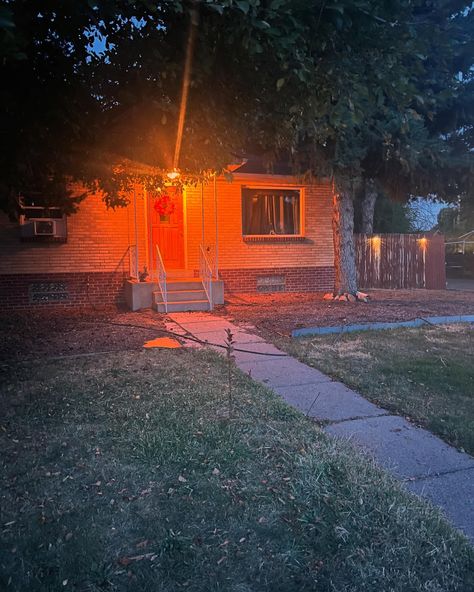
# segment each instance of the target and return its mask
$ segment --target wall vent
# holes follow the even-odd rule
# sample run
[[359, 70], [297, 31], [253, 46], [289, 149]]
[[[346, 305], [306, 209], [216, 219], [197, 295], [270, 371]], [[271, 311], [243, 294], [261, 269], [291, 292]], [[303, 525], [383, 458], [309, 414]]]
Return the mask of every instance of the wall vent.
[[284, 292], [286, 289], [286, 277], [282, 275], [268, 275], [257, 277], [257, 291], [263, 293], [280, 292]]
[[29, 298], [30, 304], [53, 303], [63, 302], [69, 300], [69, 295], [66, 282], [36, 282], [29, 285]]

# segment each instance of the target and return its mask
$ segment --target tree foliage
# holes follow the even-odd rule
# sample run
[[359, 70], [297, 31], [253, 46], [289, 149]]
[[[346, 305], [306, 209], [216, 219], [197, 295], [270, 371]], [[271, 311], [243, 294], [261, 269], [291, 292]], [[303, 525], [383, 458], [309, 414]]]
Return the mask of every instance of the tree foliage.
[[174, 147], [186, 42], [189, 32], [189, 11], [198, 9], [200, 16], [180, 168], [192, 176], [211, 169], [221, 170], [234, 155], [257, 151], [270, 163], [283, 158], [291, 161], [296, 173], [332, 175], [339, 187], [355, 188], [361, 178], [377, 178], [390, 195], [433, 194], [452, 200], [469, 191], [472, 173], [472, 13], [469, 2], [454, 0], [267, 0], [213, 0], [207, 2], [127, 0], [44, 0], [39, 8], [36, 0], [9, 0], [0, 13], [0, 43], [2, 92], [0, 186], [1, 208], [13, 209], [19, 192], [39, 191], [42, 195], [71, 204], [64, 189], [69, 179], [78, 179], [102, 189], [109, 205], [123, 204], [123, 190], [138, 177], [150, 184], [162, 183], [160, 171], [170, 167]]
[[[121, 205], [125, 202], [124, 191], [138, 179], [148, 185], [162, 184], [162, 170], [170, 168], [175, 141], [185, 48], [189, 29], [189, 9], [197, 5], [175, 0], [159, 3], [121, 0], [42, 2], [40, 9], [36, 0], [10, 0], [3, 12], [1, 44], [2, 113], [0, 123], [3, 139], [0, 166], [0, 198], [3, 209], [14, 210], [19, 194], [33, 191], [46, 199], [72, 207], [74, 202], [66, 190], [68, 181], [77, 179], [102, 190], [108, 205]], [[242, 84], [251, 56], [261, 52], [260, 35], [267, 36], [268, 23], [260, 20], [259, 2], [225, 1], [199, 3], [201, 18], [192, 79], [191, 98], [187, 115], [180, 168], [186, 173], [198, 176], [210, 169], [221, 169], [235, 153], [241, 153], [249, 136], [248, 100], [250, 85], [244, 97]], [[234, 65], [239, 64], [239, 71], [232, 75]]]
[[458, 226], [459, 222], [459, 212], [458, 208], [454, 207], [445, 207], [439, 211], [437, 219], [437, 229], [443, 234], [447, 236], [452, 236], [456, 234], [456, 230]]
[[437, 227], [439, 231], [448, 236], [459, 236], [474, 230], [474, 204], [473, 200], [462, 199], [457, 203], [449, 207], [444, 208], [439, 211], [437, 221]]
[[[373, 234], [390, 233], [407, 233], [414, 232], [411, 221], [408, 205], [390, 198], [386, 193], [378, 191], [373, 214]], [[362, 211], [363, 203], [359, 196], [355, 203], [355, 232], [358, 233], [364, 232], [362, 221]]]

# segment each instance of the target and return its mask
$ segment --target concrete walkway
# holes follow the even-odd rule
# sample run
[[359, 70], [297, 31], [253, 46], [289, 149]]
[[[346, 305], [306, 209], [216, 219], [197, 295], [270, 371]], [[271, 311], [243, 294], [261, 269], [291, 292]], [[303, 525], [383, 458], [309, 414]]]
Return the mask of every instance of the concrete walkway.
[[[259, 353], [235, 352], [235, 360], [238, 367], [253, 378], [271, 388], [288, 403], [309, 416], [326, 422], [325, 431], [332, 436], [348, 439], [376, 459], [381, 465], [395, 474], [409, 490], [427, 498], [443, 509], [452, 522], [474, 542], [474, 458], [458, 451], [427, 431], [416, 427], [402, 418], [374, 405], [341, 383], [332, 380], [322, 373], [296, 360], [241, 326], [237, 327], [224, 318], [202, 313], [175, 313], [168, 316], [173, 320], [168, 325], [169, 329], [182, 334], [187, 333], [210, 343], [223, 344], [226, 336], [225, 330], [230, 328], [234, 335], [235, 347]], [[192, 342], [188, 342], [188, 346], [197, 346]], [[222, 353], [226, 350], [213, 348]]]

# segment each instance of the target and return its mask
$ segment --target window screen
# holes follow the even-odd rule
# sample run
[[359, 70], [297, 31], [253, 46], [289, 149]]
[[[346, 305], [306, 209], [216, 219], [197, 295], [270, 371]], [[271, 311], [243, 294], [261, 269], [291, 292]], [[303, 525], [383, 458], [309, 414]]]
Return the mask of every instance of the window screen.
[[242, 203], [243, 235], [300, 235], [300, 190], [270, 189], [258, 189], [242, 188]]

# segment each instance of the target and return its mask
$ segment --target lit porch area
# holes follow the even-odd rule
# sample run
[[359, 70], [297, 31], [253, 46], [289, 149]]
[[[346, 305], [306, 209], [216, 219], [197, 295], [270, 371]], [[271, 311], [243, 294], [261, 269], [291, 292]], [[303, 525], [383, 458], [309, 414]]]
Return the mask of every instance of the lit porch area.
[[224, 287], [219, 275], [218, 261], [219, 255], [217, 209], [217, 183], [211, 179], [210, 183], [181, 188], [174, 186], [165, 187], [160, 194], [152, 194], [143, 189], [136, 189], [133, 193], [133, 236], [129, 237], [130, 244], [129, 251], [130, 277], [125, 284], [125, 302], [132, 311], [153, 307], [157, 312], [210, 311], [215, 305], [224, 303]]

